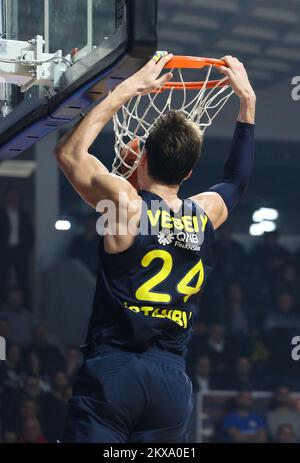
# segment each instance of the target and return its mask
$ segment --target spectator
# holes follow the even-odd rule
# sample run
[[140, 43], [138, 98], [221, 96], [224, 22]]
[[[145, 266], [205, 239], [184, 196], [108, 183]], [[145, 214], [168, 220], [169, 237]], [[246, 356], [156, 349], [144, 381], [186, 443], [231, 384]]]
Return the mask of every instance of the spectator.
[[237, 283], [233, 283], [229, 286], [228, 297], [228, 312], [227, 317], [228, 321], [227, 324], [228, 330], [228, 334], [236, 336], [247, 335], [249, 330], [249, 324], [248, 320], [244, 306], [245, 305], [243, 292], [241, 286]]
[[20, 364], [21, 354], [20, 347], [16, 344], [12, 344], [8, 345], [6, 355], [6, 362], [0, 362], [0, 375], [2, 389], [3, 388], [7, 387], [12, 388], [20, 388], [23, 384], [20, 372]]
[[0, 319], [0, 337], [2, 337], [6, 340], [8, 340], [9, 336], [9, 324], [7, 319]]
[[200, 355], [202, 350], [204, 341], [208, 331], [207, 326], [202, 320], [196, 318], [193, 322], [193, 335], [188, 349], [187, 356], [186, 360], [187, 370], [192, 376], [193, 374], [194, 362], [196, 358]]
[[23, 303], [23, 294], [21, 289], [17, 287], [13, 287], [8, 290], [6, 303], [0, 311], [0, 319], [8, 320], [9, 328], [9, 335], [7, 340], [24, 346], [30, 342], [31, 337], [34, 326], [34, 322], [32, 314], [28, 310], [24, 308]]
[[236, 400], [236, 410], [225, 417], [223, 424], [223, 430], [229, 441], [235, 443], [261, 443], [266, 442], [267, 438], [265, 422], [263, 418], [252, 410], [252, 394], [248, 391], [245, 390], [240, 392]]
[[12, 276], [12, 271], [17, 284], [21, 289], [24, 295], [25, 304], [29, 305], [29, 259], [34, 241], [34, 234], [32, 225], [30, 221], [28, 213], [20, 208], [20, 195], [17, 187], [11, 186], [6, 191], [4, 197], [5, 200], [4, 207], [0, 209], [0, 253], [1, 257], [0, 264], [0, 304], [4, 300], [6, 288], [11, 284], [10, 280]]
[[275, 443], [297, 443], [297, 440], [295, 436], [293, 428], [290, 424], [284, 423], [280, 425], [279, 424], [276, 435]]
[[63, 389], [62, 394], [62, 398], [65, 405], [67, 408], [68, 403], [72, 396], [72, 387], [68, 386], [67, 386]]
[[19, 436], [23, 429], [25, 422], [29, 419], [34, 418], [38, 418], [40, 413], [36, 400], [32, 398], [24, 398], [19, 401], [18, 406], [18, 413], [16, 419], [15, 429], [17, 436], [18, 434]]
[[18, 440], [18, 443], [47, 443], [47, 441], [42, 432], [39, 420], [36, 418], [30, 418], [25, 421], [25, 422], [22, 434]]
[[33, 335], [33, 339], [32, 343], [28, 347], [28, 351], [36, 353], [40, 360], [41, 366], [41, 374], [46, 375], [50, 378], [58, 371], [65, 370], [65, 360], [60, 350], [53, 344], [49, 340], [48, 332], [47, 327], [43, 324], [39, 324], [35, 329]]
[[251, 356], [251, 363], [256, 374], [260, 388], [265, 390], [269, 390], [272, 384], [272, 376], [270, 380], [270, 378], [267, 374], [268, 367], [268, 363], [270, 358], [270, 353], [266, 346], [265, 340], [263, 338], [261, 331], [255, 330], [252, 332], [253, 350]]
[[5, 388], [3, 395], [3, 400], [1, 413], [3, 421], [3, 425], [4, 431], [19, 432], [21, 403], [25, 400], [33, 400], [42, 414], [45, 400], [45, 394], [41, 391], [39, 379], [33, 376], [27, 376], [24, 381], [24, 385], [22, 389], [16, 389], [9, 387]]
[[200, 392], [206, 392], [212, 389], [217, 389], [219, 385], [217, 381], [212, 377], [211, 366], [211, 362], [208, 356], [199, 356], [195, 362], [194, 370], [192, 375], [192, 380], [194, 392], [202, 391]]
[[96, 225], [97, 217], [93, 214], [88, 214], [84, 219], [84, 232], [81, 234], [73, 238], [70, 247], [70, 256], [79, 259], [90, 269], [93, 274], [96, 274], [97, 270], [98, 261], [97, 252], [98, 241], [98, 237], [96, 229]]
[[53, 381], [52, 388], [52, 392], [53, 396], [61, 400], [62, 400], [64, 388], [68, 386], [68, 382], [66, 374], [62, 371], [58, 371], [55, 375]]
[[8, 431], [3, 433], [3, 443], [16, 443], [17, 441], [17, 434], [14, 432], [10, 432]]
[[300, 328], [300, 316], [294, 309], [294, 300], [292, 294], [287, 292], [281, 292], [277, 297], [275, 310], [267, 317], [264, 328], [268, 331], [269, 330], [281, 329], [294, 330]]
[[281, 271], [274, 291], [277, 290], [282, 293], [288, 293], [292, 295], [295, 301], [299, 301], [299, 279], [296, 265], [290, 261], [283, 267]]
[[279, 244], [279, 235], [277, 231], [272, 232], [264, 233], [263, 242], [255, 246], [252, 251], [250, 256], [252, 261], [255, 266], [261, 270], [261, 273], [270, 278], [270, 283], [276, 275], [289, 260], [290, 258], [290, 254], [287, 249], [283, 246]]
[[47, 392], [50, 390], [50, 386], [47, 375], [43, 375], [41, 368], [40, 359], [37, 353], [33, 351], [29, 351], [26, 356], [24, 364], [24, 372], [25, 376], [33, 376], [39, 379], [40, 387], [42, 392]]
[[24, 384], [24, 388], [22, 396], [22, 398], [31, 399], [36, 401], [38, 407], [42, 410], [46, 396], [41, 389], [40, 384], [39, 378], [35, 376], [27, 376], [25, 379]]
[[225, 333], [225, 326], [220, 323], [215, 322], [209, 327], [209, 331], [208, 336], [203, 342], [201, 346], [199, 346], [199, 350], [198, 354], [200, 355], [209, 357], [211, 361], [212, 373], [216, 378], [220, 378], [224, 375], [227, 365], [230, 365], [233, 359], [236, 354], [233, 344], [226, 338]]
[[233, 372], [231, 371], [229, 376], [226, 382], [226, 389], [233, 390], [240, 390], [244, 389], [253, 390], [260, 389], [258, 380], [254, 376], [253, 369], [252, 365], [248, 357], [241, 356], [237, 360]]
[[290, 394], [289, 387], [282, 386], [277, 389], [276, 393], [275, 402], [275, 407], [272, 411], [268, 412], [267, 417], [268, 428], [271, 439], [274, 441], [278, 432], [279, 425], [287, 424], [291, 426], [294, 432], [295, 437], [299, 442], [300, 436], [300, 413], [295, 410], [293, 406], [293, 402]]
[[298, 365], [292, 360], [290, 345], [292, 337], [298, 334], [300, 327], [300, 315], [294, 309], [293, 296], [289, 293], [281, 293], [277, 296], [276, 307], [269, 315], [266, 319], [264, 326], [265, 330], [264, 336], [266, 345], [270, 353], [268, 365], [270, 381], [270, 385], [274, 388], [282, 381], [282, 377], [285, 377], [286, 384], [291, 385], [297, 380], [299, 376], [298, 371]]
[[26, 398], [21, 401], [20, 408], [20, 417], [22, 421], [22, 427], [26, 420], [32, 418], [37, 418], [39, 413], [38, 412], [38, 408], [37, 403], [34, 399]]
[[72, 345], [67, 348], [65, 353], [66, 365], [66, 373], [68, 380], [69, 384], [73, 385], [78, 373], [81, 363], [81, 355], [80, 350], [77, 346], [73, 345]]
[[216, 267], [216, 273], [221, 273], [223, 280], [224, 278], [227, 282], [236, 278], [241, 278], [242, 273], [245, 269], [246, 259], [246, 255], [243, 246], [238, 242], [232, 239], [230, 226], [227, 223], [220, 228], [218, 232], [217, 247], [217, 253], [218, 259]]
[[57, 372], [54, 377], [52, 390], [45, 400], [44, 415], [46, 418], [44, 424], [45, 433], [46, 437], [49, 442], [55, 442], [62, 439], [63, 430], [66, 414], [66, 400], [69, 400], [69, 396], [66, 390], [68, 387], [68, 383], [66, 375], [64, 372]]

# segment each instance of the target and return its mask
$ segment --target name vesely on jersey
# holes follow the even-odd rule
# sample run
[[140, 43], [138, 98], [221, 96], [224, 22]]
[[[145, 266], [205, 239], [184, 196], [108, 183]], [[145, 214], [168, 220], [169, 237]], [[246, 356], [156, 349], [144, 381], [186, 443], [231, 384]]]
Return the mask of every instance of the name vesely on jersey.
[[204, 233], [207, 223], [208, 219], [206, 215], [202, 214], [199, 216], [184, 215], [179, 217], [172, 217], [168, 211], [158, 210], [154, 213], [149, 209], [147, 213], [151, 226], [154, 230], [159, 224], [163, 229], [173, 229], [179, 231], [185, 231], [189, 233], [197, 233], [200, 231]]
[[[180, 232], [194, 235], [203, 236], [207, 224], [208, 218], [203, 212], [196, 215], [191, 215], [186, 205], [181, 213], [172, 214], [168, 211], [163, 209], [162, 201], [152, 200], [150, 209], [146, 204], [141, 208], [146, 211], [146, 215], [139, 216], [140, 212], [136, 201], [131, 201], [128, 208], [124, 198], [124, 193], [120, 193], [120, 200], [119, 214], [117, 214], [117, 210], [114, 202], [110, 200], [104, 200], [99, 202], [96, 209], [101, 215], [97, 222], [97, 233], [102, 236], [107, 235], [115, 235], [117, 232], [117, 223], [118, 225], [118, 234], [123, 235], [131, 234], [132, 235], [157, 235], [161, 229], [167, 230], [171, 230], [179, 237], [178, 242], [183, 242], [183, 236]], [[128, 221], [128, 211], [137, 211]], [[139, 221], [139, 227], [135, 226]], [[124, 202], [124, 207], [121, 206]]]

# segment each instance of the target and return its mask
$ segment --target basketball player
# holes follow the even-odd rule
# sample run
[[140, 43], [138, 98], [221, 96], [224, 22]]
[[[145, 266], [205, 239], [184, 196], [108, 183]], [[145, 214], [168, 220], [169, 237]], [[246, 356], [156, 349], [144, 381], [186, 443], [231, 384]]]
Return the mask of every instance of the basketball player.
[[[122, 83], [84, 118], [72, 131], [59, 142], [55, 152], [60, 167], [79, 195], [95, 209], [100, 200], [110, 200], [116, 209], [116, 233], [100, 237], [99, 258], [100, 262], [93, 310], [84, 351], [85, 358], [69, 404], [64, 442], [113, 443], [137, 442], [154, 443], [173, 443], [186, 441], [187, 425], [191, 410], [191, 383], [185, 372], [185, 351], [192, 332], [192, 313], [197, 310], [205, 282], [214, 265], [215, 255], [214, 231], [224, 223], [244, 193], [250, 178], [254, 154], [254, 136], [255, 96], [242, 63], [232, 56], [224, 57], [227, 67], [221, 68], [240, 101], [240, 110], [230, 153], [225, 165], [223, 180], [209, 190], [183, 200], [178, 197], [179, 185], [188, 179], [201, 152], [202, 136], [200, 129], [180, 112], [172, 111], [160, 117], [154, 124], [145, 143], [145, 151], [137, 167], [137, 190], [129, 181], [110, 173], [102, 163], [88, 152], [90, 146], [115, 113], [133, 96], [146, 94], [158, 88], [173, 77], [170, 72], [160, 76], [164, 66], [173, 56], [165, 52], [158, 52], [142, 69]], [[135, 232], [121, 233], [119, 219], [120, 208], [127, 213], [127, 221], [133, 223]], [[149, 233], [137, 232], [140, 223], [147, 224]], [[124, 193], [121, 204], [119, 193]]]

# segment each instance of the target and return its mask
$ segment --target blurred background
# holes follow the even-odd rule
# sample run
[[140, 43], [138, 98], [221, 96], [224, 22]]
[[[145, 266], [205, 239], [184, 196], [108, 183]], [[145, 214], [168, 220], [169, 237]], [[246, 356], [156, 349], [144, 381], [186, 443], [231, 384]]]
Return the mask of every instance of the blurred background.
[[[190, 426], [190, 442], [300, 442], [300, 364], [291, 358], [292, 338], [300, 334], [300, 217], [298, 212], [300, 200], [299, 176], [300, 158], [299, 103], [292, 98], [292, 79], [298, 72], [300, 60], [300, 0], [258, 0], [158, 0], [158, 48], [181, 54], [219, 58], [229, 53], [244, 61], [257, 94], [257, 146], [254, 172], [248, 192], [228, 223], [219, 230], [217, 235], [218, 263], [206, 289], [202, 304], [194, 320], [195, 332], [187, 358], [187, 368], [193, 382], [195, 407]], [[7, 362], [0, 362], [0, 440], [7, 442], [55, 442], [60, 436], [71, 388], [81, 361], [79, 347], [83, 341], [91, 309], [97, 268], [96, 215], [73, 191], [56, 165], [53, 149], [58, 139], [66, 130], [66, 126], [58, 131], [54, 131], [13, 160], [0, 162], [0, 333], [7, 341]], [[229, 150], [238, 108], [237, 98], [233, 97], [206, 134], [203, 157], [190, 182], [182, 190], [182, 195], [203, 191], [220, 180], [224, 160]], [[59, 5], [49, 0], [51, 13], [56, 25], [49, 49], [85, 48], [87, 0], [71, 0]], [[45, 33], [44, 1], [1, 2], [12, 11], [9, 22], [2, 18], [2, 34], [27, 41], [38, 33]], [[93, 1], [96, 30], [93, 40], [97, 46], [111, 34], [116, 11], [109, 9], [106, 0]], [[15, 85], [0, 83], [1, 124], [20, 102], [41, 97], [34, 87], [20, 97]], [[114, 134], [110, 123], [90, 150], [110, 168], [114, 155]], [[63, 41], [68, 26], [68, 43]], [[109, 2], [116, 8], [121, 2]], [[10, 211], [7, 223], [6, 211]]]

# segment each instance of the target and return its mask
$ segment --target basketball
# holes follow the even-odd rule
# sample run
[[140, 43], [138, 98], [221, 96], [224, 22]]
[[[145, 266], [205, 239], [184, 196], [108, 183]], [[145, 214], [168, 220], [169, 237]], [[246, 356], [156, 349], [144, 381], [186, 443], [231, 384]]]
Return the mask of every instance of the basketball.
[[[128, 166], [132, 167], [135, 162], [137, 157], [140, 152], [140, 142], [138, 138], [134, 138], [127, 144], [128, 148], [123, 148], [122, 147], [120, 156], [122, 160], [124, 160]], [[138, 188], [137, 174], [137, 170], [135, 169], [132, 173], [127, 179], [131, 184], [134, 188]], [[128, 169], [124, 164], [121, 164], [120, 171], [121, 175], [124, 175]], [[134, 153], [129, 149], [130, 148], [135, 151], [134, 152]]]

